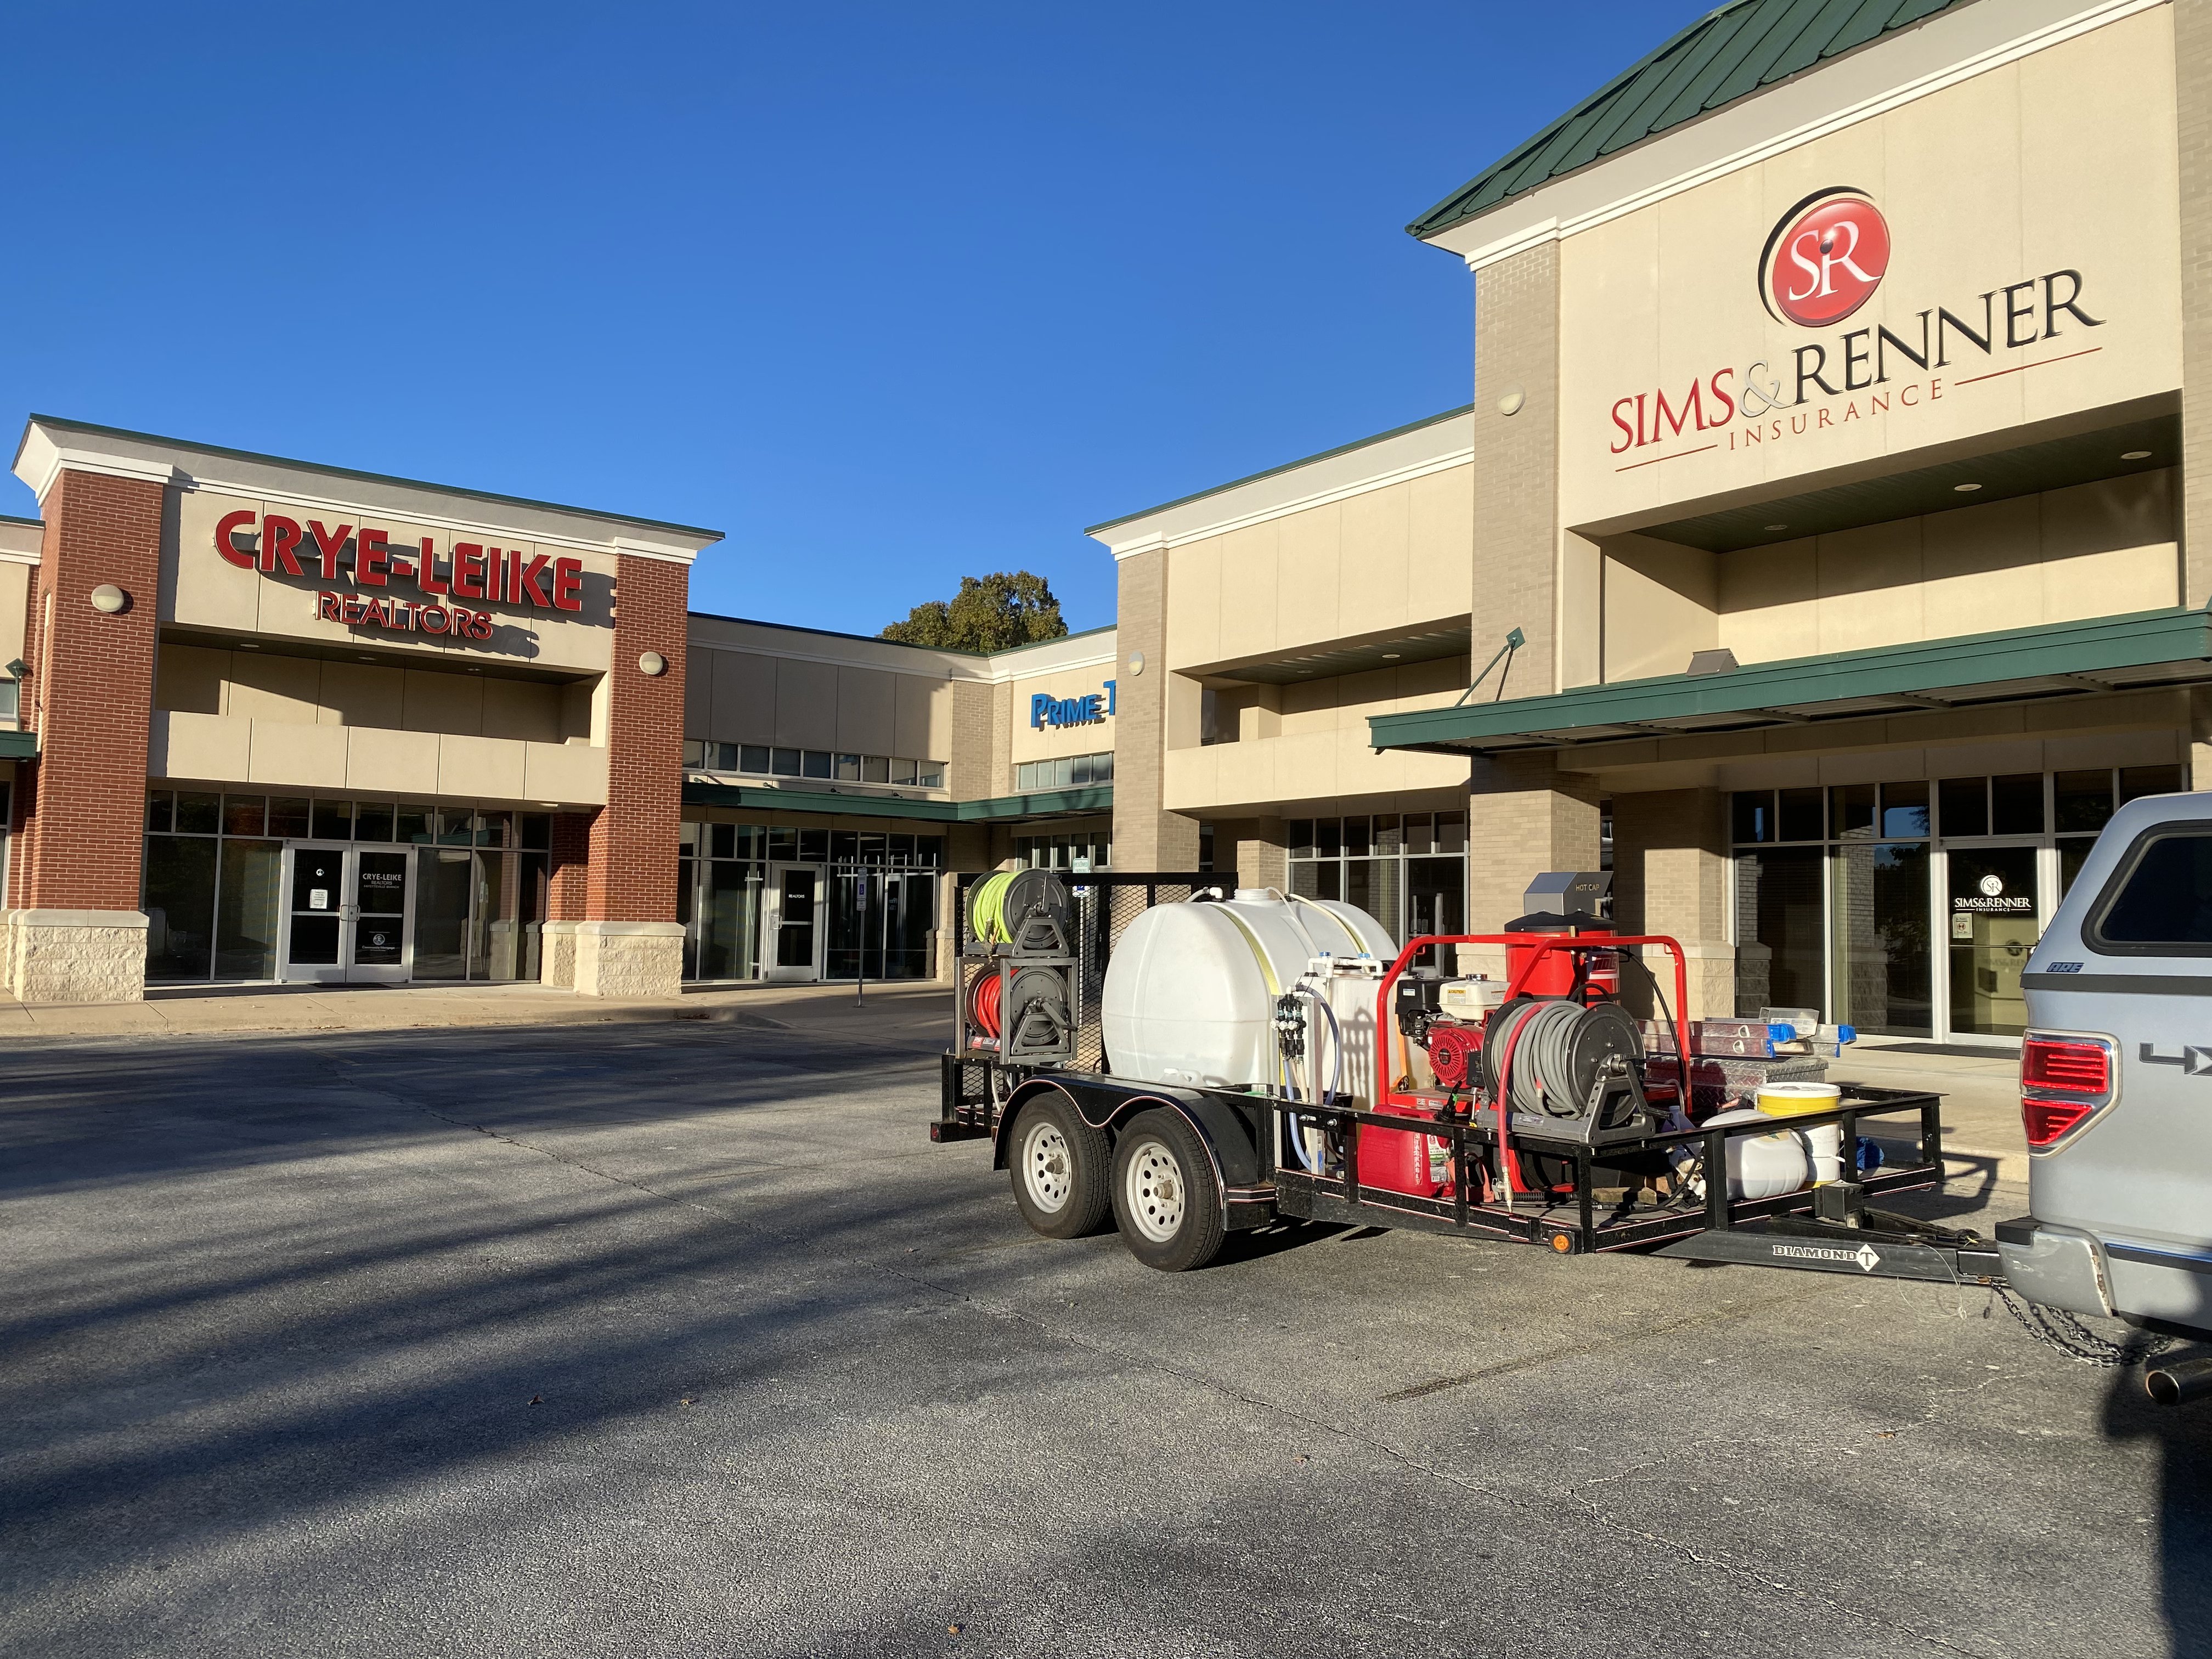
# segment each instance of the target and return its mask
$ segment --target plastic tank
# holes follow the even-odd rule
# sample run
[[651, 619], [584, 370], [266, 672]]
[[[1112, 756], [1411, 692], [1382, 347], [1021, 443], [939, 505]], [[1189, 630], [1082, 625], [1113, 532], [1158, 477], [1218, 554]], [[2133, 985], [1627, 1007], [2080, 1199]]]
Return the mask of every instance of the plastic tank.
[[[1305, 975], [1311, 960], [1324, 955], [1390, 962], [1398, 948], [1378, 921], [1356, 907], [1332, 901], [1290, 901], [1271, 890], [1238, 890], [1231, 901], [1161, 904], [1140, 913], [1118, 941], [1108, 968], [1100, 1003], [1102, 1033], [1109, 1066], [1117, 1077], [1173, 1085], [1237, 1088], [1278, 1081], [1278, 1052], [1273, 1023], [1274, 999]], [[1364, 995], [1332, 995], [1347, 1056], [1372, 1055], [1374, 1049], [1374, 982]], [[1362, 1091], [1347, 1061], [1345, 1090], [1371, 1097], [1371, 1082]], [[1323, 1023], [1308, 1006], [1311, 1024]]]

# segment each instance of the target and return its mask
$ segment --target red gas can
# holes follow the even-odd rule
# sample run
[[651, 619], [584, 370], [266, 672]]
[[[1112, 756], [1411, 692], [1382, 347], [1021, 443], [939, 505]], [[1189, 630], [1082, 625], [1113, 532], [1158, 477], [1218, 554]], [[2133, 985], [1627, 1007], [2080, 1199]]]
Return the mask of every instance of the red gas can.
[[[1362, 1126], [1358, 1132], [1358, 1179], [1362, 1184], [1430, 1199], [1449, 1191], [1452, 1177], [1449, 1166], [1450, 1142], [1442, 1136]], [[1426, 1120], [1426, 1114], [1416, 1107], [1391, 1103], [1376, 1107], [1378, 1114]]]

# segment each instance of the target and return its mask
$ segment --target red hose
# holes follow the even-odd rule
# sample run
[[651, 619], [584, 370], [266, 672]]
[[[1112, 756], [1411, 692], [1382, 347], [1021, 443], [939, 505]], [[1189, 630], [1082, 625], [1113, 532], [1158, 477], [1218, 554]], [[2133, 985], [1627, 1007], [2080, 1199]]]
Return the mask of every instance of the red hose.
[[985, 969], [971, 987], [970, 1008], [975, 1024], [988, 1036], [997, 1039], [1000, 1035], [1000, 1006], [1002, 988], [1000, 974], [994, 969]]

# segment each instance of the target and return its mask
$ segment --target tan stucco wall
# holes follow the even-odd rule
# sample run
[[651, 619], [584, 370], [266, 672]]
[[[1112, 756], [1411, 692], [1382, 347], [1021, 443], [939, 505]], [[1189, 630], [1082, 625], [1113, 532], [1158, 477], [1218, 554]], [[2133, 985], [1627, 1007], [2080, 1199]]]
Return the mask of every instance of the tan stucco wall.
[[605, 804], [608, 751], [590, 744], [544, 743], [423, 730], [397, 730], [187, 712], [157, 711], [151, 719], [148, 775], [165, 780], [401, 795], [445, 795], [580, 807]]
[[[1560, 503], [1565, 525], [1620, 530], [1680, 505], [1954, 441], [1988, 443], [2019, 426], [2174, 392], [2182, 366], [2172, 8], [2159, 6], [2101, 27], [1577, 233], [1561, 244]], [[1922, 310], [1942, 306], [1978, 324], [1984, 293], [2063, 269], [2082, 273], [2081, 307], [2104, 325], [2093, 330], [2061, 313], [2057, 336], [2021, 349], [1955, 348], [1949, 368], [1926, 372], [1893, 359], [1893, 386], [1923, 384], [1911, 406], [1810, 392], [1831, 422], [1753, 447], [1740, 442], [1744, 418], [1621, 453], [1611, 415], [1618, 399], [1665, 389], [1679, 403], [1692, 382], [1728, 368], [1739, 391], [1754, 362], [1795, 390], [1793, 348], [1821, 343], [1835, 381], [1844, 331], [1884, 325], [1917, 343]], [[1792, 204], [1838, 185], [1869, 191], [1889, 226], [1893, 252], [1879, 290], [1858, 313], [1827, 329], [1806, 329], [1771, 318], [1758, 297], [1758, 261], [1768, 234]], [[2087, 353], [2023, 373], [1976, 377], [2075, 351]]]
[[1167, 665], [1180, 671], [1275, 657], [1331, 641], [1407, 630], [1425, 623], [1458, 622], [1471, 608], [1472, 568], [1468, 556], [1474, 516], [1471, 470], [1462, 465], [1176, 547], [1169, 552], [1164, 645]]
[[[294, 502], [185, 489], [178, 495], [174, 543], [164, 550], [161, 617], [165, 623], [244, 634], [403, 652], [426, 659], [491, 666], [501, 658], [523, 659], [538, 667], [604, 672], [610, 659], [615, 562], [613, 556], [565, 544], [539, 543], [489, 529], [464, 530], [410, 522], [371, 510], [304, 507]], [[580, 561], [583, 569], [582, 608], [574, 613], [468, 599], [453, 602], [495, 615], [496, 629], [491, 641], [449, 643], [439, 637], [371, 628], [353, 628], [316, 618], [318, 592], [332, 590], [438, 604], [410, 579], [397, 579], [381, 588], [359, 584], [349, 568], [342, 567], [334, 580], [323, 578], [309, 537], [301, 555], [301, 577], [240, 568], [221, 558], [214, 544], [215, 526], [228, 513], [280, 514], [303, 525], [315, 519], [334, 532], [340, 525], [379, 530], [396, 552], [419, 560], [417, 544], [427, 537], [442, 562], [458, 541]], [[257, 537], [241, 530], [233, 539], [240, 550], [259, 547]]]
[[1292, 802], [1466, 786], [1468, 768], [1463, 757], [1395, 750], [1376, 754], [1370, 748], [1369, 716], [1450, 703], [1464, 690], [1464, 662], [1450, 659], [1289, 685], [1267, 700], [1279, 704], [1279, 712], [1250, 708], [1241, 711], [1256, 728], [1262, 715], [1272, 715], [1276, 734], [1206, 744], [1171, 740], [1164, 758], [1164, 805], [1170, 811], [1194, 814]]
[[1724, 646], [1747, 664], [2157, 609], [2183, 603], [2174, 471], [2165, 470], [1719, 555], [1636, 535], [1608, 538], [1605, 544], [1605, 678], [1620, 680], [1684, 672], [1692, 651]]
[[704, 644], [694, 635], [686, 693], [686, 737], [709, 741], [744, 743], [947, 762], [952, 759], [952, 684], [941, 678]]
[[0, 664], [22, 658], [26, 632], [29, 595], [34, 584], [36, 567], [15, 561], [0, 561]]
[[1097, 695], [1103, 708], [1107, 698], [1103, 682], [1115, 678], [1115, 665], [1110, 658], [1101, 663], [1036, 675], [1018, 676], [1007, 683], [1011, 738], [1009, 761], [1016, 764], [1041, 759], [1113, 750], [1117, 714], [1109, 714], [1098, 723], [1055, 727], [1048, 724], [1039, 729], [1030, 724], [1033, 697], [1042, 695], [1062, 700]]

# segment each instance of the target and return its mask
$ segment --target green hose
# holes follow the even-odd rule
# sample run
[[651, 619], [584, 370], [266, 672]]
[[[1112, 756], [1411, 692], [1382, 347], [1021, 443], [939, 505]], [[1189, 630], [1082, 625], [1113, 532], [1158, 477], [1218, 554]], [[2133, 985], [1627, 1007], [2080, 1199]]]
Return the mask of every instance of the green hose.
[[1010, 939], [1003, 914], [1004, 901], [1015, 872], [1000, 872], [987, 878], [974, 889], [970, 901], [969, 917], [971, 928], [977, 939], [987, 945]]

